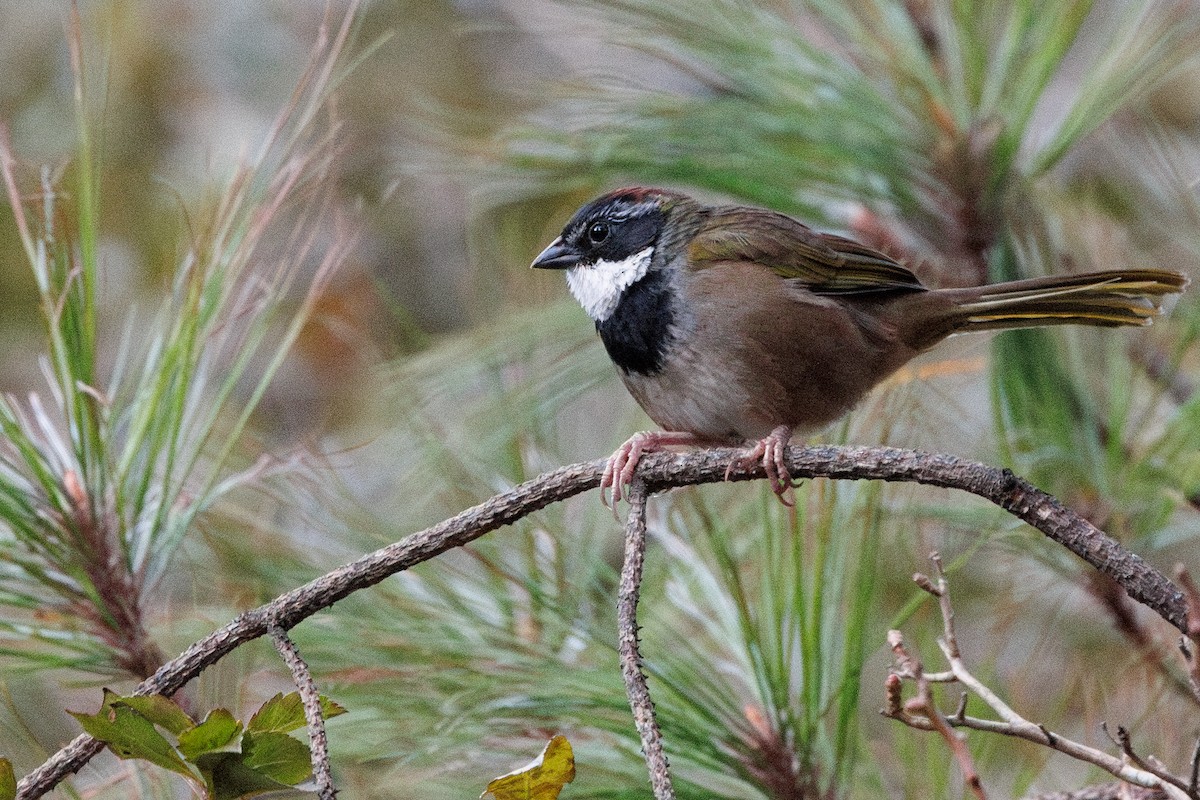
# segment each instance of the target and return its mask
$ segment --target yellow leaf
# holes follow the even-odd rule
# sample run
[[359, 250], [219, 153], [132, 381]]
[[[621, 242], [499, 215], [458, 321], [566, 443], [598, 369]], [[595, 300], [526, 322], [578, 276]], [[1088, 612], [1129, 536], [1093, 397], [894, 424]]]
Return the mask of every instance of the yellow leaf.
[[563, 786], [575, 778], [574, 756], [569, 742], [563, 735], [554, 735], [540, 755], [527, 765], [491, 781], [487, 786], [481, 798], [491, 793], [496, 800], [556, 800]]

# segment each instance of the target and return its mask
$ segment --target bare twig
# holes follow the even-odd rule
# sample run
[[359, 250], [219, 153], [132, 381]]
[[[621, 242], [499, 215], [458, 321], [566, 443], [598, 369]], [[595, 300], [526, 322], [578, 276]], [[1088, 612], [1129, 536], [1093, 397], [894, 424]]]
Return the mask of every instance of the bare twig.
[[1186, 624], [1184, 631], [1185, 637], [1180, 646], [1188, 668], [1188, 682], [1194, 699], [1200, 702], [1200, 652], [1200, 590], [1183, 564], [1177, 564], [1174, 571], [1176, 579], [1182, 588], [1187, 606]]
[[[1118, 581], [1129, 594], [1186, 633], [1187, 606], [1180, 589], [1157, 570], [1054, 499], [1007, 471], [950, 456], [890, 448], [820, 446], [809, 448], [788, 447], [785, 459], [794, 478], [906, 481], [959, 489], [981, 496], [1017, 516]], [[598, 486], [605, 461], [599, 460], [562, 468], [533, 479], [441, 523], [341, 567], [258, 608], [246, 612], [166, 664], [136, 688], [136, 694], [171, 694], [246, 641], [262, 636], [273, 621], [286, 630], [353, 593], [559, 501]], [[648, 493], [676, 486], [724, 481], [728, 465], [743, 451], [724, 448], [680, 453], [655, 453], [644, 456], [637, 471]], [[78, 737], [19, 782], [18, 800], [39, 798], [101, 751], [102, 745], [86, 735]], [[761, 465], [738, 463], [729, 473], [734, 481], [764, 478]], [[1032, 740], [1044, 744], [1047, 738], [1035, 724]]]
[[[953, 730], [954, 719], [963, 719], [961, 704], [955, 718], [947, 719], [937, 707], [930, 680], [925, 676], [921, 662], [906, 650], [901, 632], [893, 630], [888, 633], [888, 643], [896, 657], [896, 667], [890, 678], [907, 678], [917, 685], [917, 695], [907, 703], [900, 705], [899, 685], [893, 680], [884, 685], [887, 704], [883, 713], [906, 724], [911, 720], [920, 720], [922, 729], [931, 730], [939, 734], [947, 744], [959, 765], [964, 781], [979, 800], [986, 800], [986, 794], [982, 782], [966, 744], [962, 737]], [[914, 717], [913, 712], [919, 712], [920, 717]]]
[[[943, 635], [938, 644], [949, 664], [954, 679], [978, 697], [999, 716], [999, 721], [966, 716], [962, 700], [954, 715], [946, 717], [939, 712], [931, 696], [931, 682], [925, 675], [919, 661], [904, 648], [902, 636], [897, 630], [888, 633], [888, 642], [896, 656], [896, 664], [884, 685], [885, 701], [884, 715], [917, 729], [938, 732], [949, 743], [968, 781], [972, 768], [958, 752], [962, 741], [947, 736], [945, 725], [1022, 738], [1050, 748], [1082, 761], [1096, 765], [1129, 784], [1160, 792], [1172, 800], [1188, 800], [1190, 796], [1187, 782], [1169, 772], [1155, 759], [1141, 757], [1134, 753], [1128, 734], [1124, 728], [1119, 728], [1117, 737], [1111, 737], [1124, 756], [1118, 757], [1052, 733], [1046, 726], [1027, 720], [1006, 704], [967, 669], [959, 649], [948, 585], [939, 556], [935, 552], [932, 557], [938, 572], [937, 584], [927, 578], [914, 582], [938, 597], [944, 625]], [[914, 681], [918, 696], [908, 703], [901, 703], [903, 680]]]
[[642, 480], [635, 478], [627, 495], [630, 507], [625, 529], [625, 550], [619, 585], [617, 606], [618, 616], [619, 651], [622, 673], [636, 727], [640, 736], [654, 794], [655, 800], [673, 800], [675, 795], [670, 779], [668, 762], [663, 747], [661, 731], [657, 723], [638, 647], [638, 628], [636, 613], [639, 598], [646, 544], [646, 501], [648, 493]]
[[954, 622], [954, 612], [950, 600], [943, 562], [939, 553], [935, 550], [930, 557], [937, 571], [938, 579], [936, 586], [940, 609], [943, 620], [943, 641], [942, 648], [952, 661], [961, 659]]
[[1159, 789], [1149, 789], [1122, 783], [1112, 783], [1087, 787], [1079, 790], [1064, 792], [1054, 792], [1035, 796], [1032, 800], [1167, 800], [1167, 795]]
[[[1102, 722], [1101, 726], [1105, 733], [1113, 740], [1127, 760], [1138, 768], [1154, 775], [1165, 783], [1169, 783], [1182, 791], [1187, 796], [1188, 784], [1182, 779], [1169, 773], [1159, 761], [1152, 757], [1143, 757], [1134, 750], [1130, 733], [1124, 726], [1118, 726], [1115, 738], [1109, 731], [1106, 724]], [[1163, 786], [1165, 791], [1167, 786]]]
[[306, 663], [284, 629], [272, 623], [268, 629], [276, 649], [291, 672], [303, 704], [310, 742], [310, 750], [315, 780], [321, 800], [334, 800], [337, 793], [333, 784], [327, 739], [319, 692]]

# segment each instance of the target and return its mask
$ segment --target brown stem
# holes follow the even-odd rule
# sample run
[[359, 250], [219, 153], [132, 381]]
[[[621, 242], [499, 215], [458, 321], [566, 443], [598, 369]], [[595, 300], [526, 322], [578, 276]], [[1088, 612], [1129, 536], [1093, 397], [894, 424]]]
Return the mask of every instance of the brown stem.
[[86, 620], [90, 627], [114, 653], [117, 666], [138, 679], [150, 677], [164, 662], [166, 658], [146, 630], [143, 609], [143, 588], [141, 578], [127, 569], [117, 541], [115, 522], [97, 513], [75, 470], [67, 470], [63, 477], [63, 490], [71, 501], [70, 524], [85, 550], [84, 570], [100, 605], [90, 599], [81, 601], [73, 606], [72, 610]]
[[664, 751], [661, 731], [657, 723], [638, 647], [638, 626], [636, 617], [646, 545], [646, 501], [648, 493], [643, 480], [635, 478], [627, 495], [630, 507], [625, 529], [625, 550], [619, 585], [617, 606], [618, 616], [619, 653], [622, 673], [636, 728], [640, 736], [654, 794], [655, 800], [674, 800], [675, 794], [671, 783], [667, 758]]
[[297, 687], [303, 704], [310, 741], [311, 758], [318, 797], [322, 800], [335, 800], [337, 793], [333, 783], [326, 732], [321, 707], [320, 695], [307, 665], [285, 630], [272, 624], [268, 630], [277, 651], [293, 675], [293, 681]]

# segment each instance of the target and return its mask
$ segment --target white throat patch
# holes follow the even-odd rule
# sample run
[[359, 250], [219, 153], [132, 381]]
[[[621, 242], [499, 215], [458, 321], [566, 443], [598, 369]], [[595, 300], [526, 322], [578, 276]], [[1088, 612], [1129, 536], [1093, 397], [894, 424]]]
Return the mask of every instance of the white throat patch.
[[625, 290], [646, 275], [650, 265], [654, 247], [648, 247], [620, 261], [598, 261], [594, 264], [576, 266], [567, 270], [566, 277], [570, 292], [594, 321], [603, 322], [614, 312]]

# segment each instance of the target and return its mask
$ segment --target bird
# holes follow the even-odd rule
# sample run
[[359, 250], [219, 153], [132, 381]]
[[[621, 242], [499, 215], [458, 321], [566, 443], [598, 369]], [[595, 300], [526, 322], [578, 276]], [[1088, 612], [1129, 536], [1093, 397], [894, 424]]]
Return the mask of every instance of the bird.
[[1068, 324], [1110, 327], [1147, 325], [1161, 310], [1164, 297], [1183, 291], [1188, 279], [1178, 272], [1161, 269], [1127, 269], [1035, 278], [963, 288], [929, 288], [901, 262], [849, 238], [819, 231], [781, 212], [741, 205], [706, 205], [676, 190], [632, 186], [609, 192], [579, 207], [556, 238], [532, 261], [532, 268], [565, 270], [567, 288], [588, 315], [628, 391], [661, 430], [636, 432], [609, 457], [601, 479], [601, 500], [611, 488], [615, 509], [643, 454], [671, 446], [753, 444], [747, 453], [729, 464], [727, 480], [735, 468], [762, 465], [774, 493], [787, 505], [786, 492], [793, 484], [785, 462], [786, 447], [796, 431], [813, 432], [844, 415], [875, 386], [915, 356], [957, 333]]

